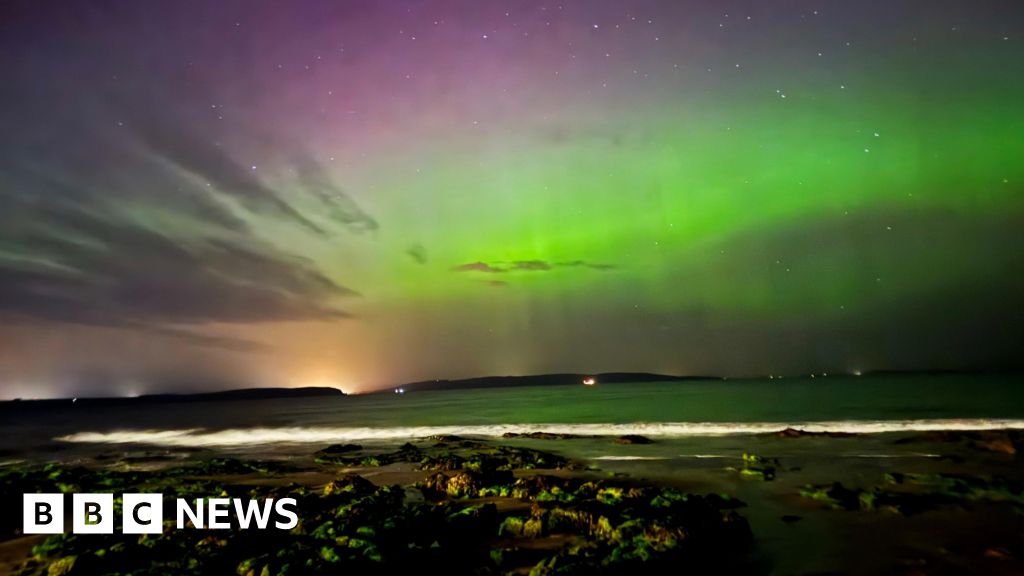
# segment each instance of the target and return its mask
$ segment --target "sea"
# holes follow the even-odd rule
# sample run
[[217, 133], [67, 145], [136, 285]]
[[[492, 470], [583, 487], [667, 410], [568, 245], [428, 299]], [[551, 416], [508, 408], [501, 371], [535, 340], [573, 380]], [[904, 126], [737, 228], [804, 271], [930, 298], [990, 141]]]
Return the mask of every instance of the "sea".
[[[793, 428], [816, 432], [883, 434], [928, 431], [1024, 428], [1024, 375], [958, 375], [839, 376], [803, 378], [721, 380], [540, 386], [508, 388], [391, 392], [356, 395], [177, 403], [96, 405], [67, 401], [20, 409], [16, 402], [5, 405], [0, 422], [0, 452], [58, 455], [87, 447], [141, 446], [214, 449], [238, 453], [287, 452], [332, 443], [392, 444], [439, 434], [485, 437], [540, 431], [588, 436], [642, 435], [658, 441], [640, 455], [634, 448], [618, 449], [614, 443], [598, 442], [592, 450], [569, 449], [571, 455], [597, 459], [676, 458], [682, 448], [695, 457], [716, 457], [762, 434]], [[587, 442], [574, 442], [575, 447], [584, 448]], [[668, 445], [667, 454], [655, 447]]]

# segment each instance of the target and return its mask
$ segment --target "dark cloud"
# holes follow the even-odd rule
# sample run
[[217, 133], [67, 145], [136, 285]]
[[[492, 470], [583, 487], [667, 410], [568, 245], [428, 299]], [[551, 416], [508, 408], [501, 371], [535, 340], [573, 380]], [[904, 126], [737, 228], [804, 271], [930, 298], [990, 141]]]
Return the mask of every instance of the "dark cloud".
[[541, 260], [531, 260], [527, 261], [520, 261], [512, 262], [509, 266], [509, 270], [538, 271], [547, 271], [552, 269], [551, 264]]
[[617, 269], [617, 266], [612, 264], [598, 263], [587, 262], [582, 260], [573, 260], [575, 261], [560, 262], [554, 265], [561, 267], [583, 267], [598, 270], [612, 270]]
[[240, 338], [207, 334], [183, 328], [176, 328], [163, 326], [127, 324], [121, 327], [161, 337], [180, 341], [189, 345], [204, 348], [213, 348], [237, 352], [259, 352], [268, 350], [270, 347], [260, 343]]
[[[293, 154], [294, 147], [259, 137], [237, 127], [227, 132], [226, 123], [210, 123], [206, 89], [187, 95], [170, 87], [123, 84], [115, 93], [72, 100], [51, 92], [49, 132], [34, 127], [40, 124], [12, 117], [11, 131], [0, 137], [0, 318], [3, 322], [75, 324], [129, 329], [202, 347], [247, 351], [262, 347], [254, 342], [211, 334], [204, 324], [339, 319], [349, 315], [336, 307], [336, 299], [356, 294], [321, 273], [312, 261], [284, 252], [260, 238], [248, 221], [252, 215], [296, 225], [321, 237], [340, 227], [356, 232], [377, 230], [377, 222], [354, 203], [313, 159]], [[299, 185], [289, 189], [293, 197], [317, 206], [317, 222], [303, 214], [263, 177], [258, 163], [244, 160], [243, 148], [224, 146], [225, 135], [259, 147], [253, 157], [266, 158], [287, 149], [290, 156], [276, 165], [294, 166]]]
[[428, 259], [427, 253], [425, 247], [422, 245], [417, 243], [408, 248], [405, 253], [417, 263], [422, 265], [427, 263]]
[[[238, 161], [206, 134], [185, 128], [195, 123], [153, 114], [135, 114], [129, 125], [153, 154], [191, 173], [200, 180], [211, 184], [217, 191], [234, 197], [250, 211], [287, 218], [320, 235], [327, 235], [326, 230], [313, 222], [280, 197], [260, 179], [257, 166]], [[306, 185], [317, 192], [322, 201], [328, 202], [330, 195], [317, 171], [313, 170], [313, 175], [308, 177], [312, 183]]]
[[379, 229], [379, 224], [374, 218], [360, 208], [358, 204], [338, 186], [324, 169], [309, 156], [298, 161], [298, 171], [301, 185], [327, 208], [327, 217], [349, 230], [357, 233], [374, 232]]
[[483, 262], [474, 262], [456, 266], [451, 270], [459, 272], [472, 271], [490, 273], [502, 273], [507, 271], [504, 269], [495, 267]]
[[0, 218], [0, 315], [77, 323], [145, 329], [200, 343], [236, 346], [240, 343], [213, 339], [182, 329], [180, 325], [287, 320], [322, 320], [348, 316], [332, 306], [333, 299], [355, 293], [321, 274], [309, 260], [284, 254], [251, 238], [175, 238], [135, 220], [70, 205], [36, 203], [29, 208], [9, 197], [3, 201], [17, 213], [32, 213], [33, 219]]
[[537, 272], [550, 271], [560, 268], [586, 268], [603, 271], [617, 269], [615, 265], [609, 264], [595, 263], [579, 260], [552, 263], [542, 260], [523, 260], [519, 261], [487, 263], [480, 261], [454, 266], [452, 270], [458, 272], [467, 272], [502, 273], [514, 271], [524, 271]]

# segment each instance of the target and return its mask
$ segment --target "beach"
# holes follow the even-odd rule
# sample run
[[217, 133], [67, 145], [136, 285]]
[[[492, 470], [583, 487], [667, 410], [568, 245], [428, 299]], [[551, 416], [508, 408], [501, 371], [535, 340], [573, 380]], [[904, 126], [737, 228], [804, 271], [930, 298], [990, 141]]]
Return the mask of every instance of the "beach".
[[[118, 554], [138, 571], [187, 573], [294, 574], [427, 566], [455, 573], [659, 573], [687, 567], [694, 573], [833, 574], [1015, 574], [1023, 570], [1024, 470], [1018, 459], [1024, 443], [1012, 404], [984, 402], [1014, 382], [979, 379], [974, 401], [942, 406], [941, 383], [915, 405], [930, 407], [927, 419], [889, 407], [890, 419], [857, 419], [856, 410], [887, 411], [854, 399], [849, 407], [820, 404], [817, 420], [764, 419], [775, 407], [723, 409], [724, 399], [799, 392], [801, 383], [732, 386], [664, 384], [594, 390], [580, 388], [439, 392], [313, 402], [260, 400], [239, 405], [161, 409], [163, 421], [133, 408], [134, 417], [149, 424], [79, 419], [51, 410], [33, 423], [5, 421], [30, 440], [34, 425], [45, 424], [49, 434], [5, 450], [4, 499], [13, 500], [31, 491], [161, 491], [165, 496], [204, 497], [223, 493], [278, 498], [293, 494], [299, 504], [300, 527], [288, 532], [168, 530], [149, 548], [139, 536], [19, 536], [16, 514], [7, 518], [0, 554], [6, 574], [104, 574]], [[677, 414], [699, 411], [699, 406], [665, 407], [683, 395], [730, 419], [659, 420], [631, 405], [612, 401], [627, 389], [631, 398], [667, 399], [647, 404], [655, 411]], [[923, 383], [886, 381], [892, 406], [901, 406]], [[554, 397], [579, 399], [561, 408], [562, 422], [511, 422], [508, 413], [549, 420]], [[351, 401], [363, 420], [360, 427], [342, 403]], [[223, 412], [218, 426], [203, 412]], [[863, 381], [868, 393], [883, 383]], [[608, 415], [629, 408], [615, 423]]]

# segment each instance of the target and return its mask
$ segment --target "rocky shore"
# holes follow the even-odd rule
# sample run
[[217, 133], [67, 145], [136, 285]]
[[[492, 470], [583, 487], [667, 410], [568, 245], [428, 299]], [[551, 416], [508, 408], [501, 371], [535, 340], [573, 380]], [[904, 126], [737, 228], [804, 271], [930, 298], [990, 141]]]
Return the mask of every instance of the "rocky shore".
[[[155, 535], [84, 535], [24, 536], [18, 511], [0, 516], [0, 574], [40, 576], [119, 574], [235, 574], [241, 576], [415, 572], [462, 574], [710, 574], [743, 573], [944, 574], [973, 573], [1018, 574], [1024, 566], [1024, 470], [1018, 465], [1024, 437], [1019, 431], [951, 432], [892, 435], [838, 435], [785, 431], [727, 441], [734, 451], [723, 457], [668, 459], [664, 455], [682, 451], [670, 440], [639, 437], [590, 437], [538, 432], [485, 441], [448, 435], [422, 438], [398, 446], [338, 444], [252, 459], [193, 449], [154, 450], [146, 447], [56, 463], [25, 460], [0, 467], [0, 498], [19, 503], [24, 492], [105, 492], [119, 495], [128, 492], [157, 492], [165, 495], [165, 531]], [[176, 529], [171, 501], [177, 498], [297, 499], [299, 524], [291, 530], [220, 530]], [[602, 453], [613, 446], [620, 459], [569, 458], [564, 454]]]
[[[738, 511], [744, 504], [727, 496], [690, 494], [675, 489], [604, 475], [553, 453], [445, 436], [406, 444], [393, 451], [370, 451], [356, 445], [333, 445], [317, 452], [310, 463], [215, 458], [142, 470], [134, 463], [119, 462], [89, 467], [57, 464], [7, 466], [0, 475], [4, 501], [28, 492], [161, 492], [166, 498], [206, 496], [257, 498], [295, 497], [299, 504], [300, 525], [289, 531], [176, 529], [170, 525], [159, 535], [90, 535], [18, 536], [20, 515], [4, 515], [2, 538], [22, 540], [27, 556], [15, 569], [21, 575], [162, 574], [235, 574], [249, 576], [416, 571], [457, 574], [554, 574], [595, 573], [616, 574], [677, 572], [681, 566], [699, 572], [749, 569], [750, 528]], [[388, 482], [389, 478], [406, 480], [405, 484]]]

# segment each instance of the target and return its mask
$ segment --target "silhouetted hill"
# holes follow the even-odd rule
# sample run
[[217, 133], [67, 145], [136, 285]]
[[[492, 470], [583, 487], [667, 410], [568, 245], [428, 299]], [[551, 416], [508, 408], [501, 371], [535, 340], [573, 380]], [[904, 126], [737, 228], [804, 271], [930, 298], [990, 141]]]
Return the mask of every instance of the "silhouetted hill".
[[585, 378], [595, 378], [597, 384], [608, 383], [681, 381], [719, 379], [713, 376], [681, 376], [636, 372], [613, 372], [596, 374], [564, 373], [521, 376], [492, 376], [452, 380], [431, 380], [408, 383], [393, 387], [381, 392], [392, 391], [398, 387], [407, 391], [450, 390], [482, 388], [570, 385], [581, 385]]
[[26, 408], [36, 405], [45, 406], [73, 403], [77, 405], [99, 406], [113, 405], [175, 403], [225, 401], [293, 398], [302, 397], [336, 397], [345, 395], [341, 390], [327, 387], [303, 387], [301, 388], [257, 388], [237, 389], [204, 393], [182, 394], [152, 394], [133, 397], [77, 398], [34, 400], [24, 400], [18, 399], [5, 402], [0, 402], [0, 406]]

